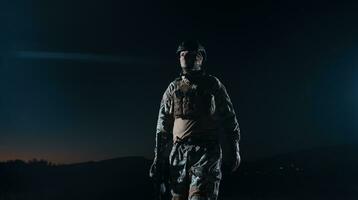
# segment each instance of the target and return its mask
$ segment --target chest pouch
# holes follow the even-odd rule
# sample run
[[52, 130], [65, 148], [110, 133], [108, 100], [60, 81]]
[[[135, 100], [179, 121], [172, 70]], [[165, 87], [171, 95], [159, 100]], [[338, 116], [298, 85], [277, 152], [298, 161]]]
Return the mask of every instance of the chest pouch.
[[184, 119], [194, 119], [204, 115], [208, 115], [210, 114], [213, 107], [213, 97], [208, 90], [204, 90], [204, 88], [196, 87], [190, 87], [189, 89], [180, 87], [174, 92], [174, 115], [176, 118], [180, 117]]

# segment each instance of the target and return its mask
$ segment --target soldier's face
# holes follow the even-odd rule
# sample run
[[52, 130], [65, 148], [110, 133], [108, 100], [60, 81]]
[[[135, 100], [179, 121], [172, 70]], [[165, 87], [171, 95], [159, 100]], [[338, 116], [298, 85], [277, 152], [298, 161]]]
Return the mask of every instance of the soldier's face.
[[200, 69], [202, 64], [203, 58], [201, 54], [196, 52], [197, 51], [181, 51], [179, 55], [180, 55], [180, 59], [179, 57], [181, 67], [186, 70], [189, 71], [201, 70]]

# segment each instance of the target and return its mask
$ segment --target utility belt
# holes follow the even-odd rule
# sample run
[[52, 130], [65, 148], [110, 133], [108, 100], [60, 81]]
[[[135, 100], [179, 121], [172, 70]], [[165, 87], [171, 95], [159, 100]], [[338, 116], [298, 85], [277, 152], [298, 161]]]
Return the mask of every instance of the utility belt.
[[208, 145], [212, 144], [216, 144], [219, 143], [219, 139], [218, 136], [212, 135], [206, 135], [192, 136], [193, 135], [183, 138], [179, 138], [177, 135], [174, 144], [187, 144], [200, 145], [204, 145], [208, 144]]
[[169, 163], [172, 164], [173, 162], [173, 157], [175, 157], [178, 152], [178, 149], [182, 147], [183, 144], [185, 149], [186, 149], [185, 145], [194, 145], [202, 147], [208, 147], [208, 149], [211, 147], [219, 145], [219, 141], [217, 138], [219, 137], [212, 136], [208, 135], [210, 136], [205, 135], [195, 136], [190, 135], [190, 136], [182, 138], [179, 138], [177, 135], [175, 141], [172, 147], [171, 153], [169, 157]]

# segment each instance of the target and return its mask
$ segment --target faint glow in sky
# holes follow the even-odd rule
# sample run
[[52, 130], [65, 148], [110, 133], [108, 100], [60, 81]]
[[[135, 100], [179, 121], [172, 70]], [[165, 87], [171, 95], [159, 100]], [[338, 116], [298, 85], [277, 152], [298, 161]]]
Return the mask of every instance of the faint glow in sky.
[[65, 60], [73, 60], [95, 62], [107, 62], [127, 64], [157, 64], [163, 62], [163, 59], [154, 59], [151, 57], [129, 56], [107, 55], [103, 55], [87, 53], [73, 53], [57, 52], [35, 51], [17, 51], [13, 54], [16, 58], [35, 59], [42, 59]]

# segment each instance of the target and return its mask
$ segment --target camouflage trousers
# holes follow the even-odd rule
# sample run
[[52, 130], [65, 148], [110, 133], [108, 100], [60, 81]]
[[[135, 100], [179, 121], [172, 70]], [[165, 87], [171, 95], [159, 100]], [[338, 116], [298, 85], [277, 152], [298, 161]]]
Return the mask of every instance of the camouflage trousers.
[[169, 157], [170, 167], [170, 181], [172, 200], [217, 200], [220, 182], [222, 177], [221, 167], [222, 157], [222, 151], [218, 142], [209, 142], [196, 143], [186, 142], [176, 142], [173, 146]]

